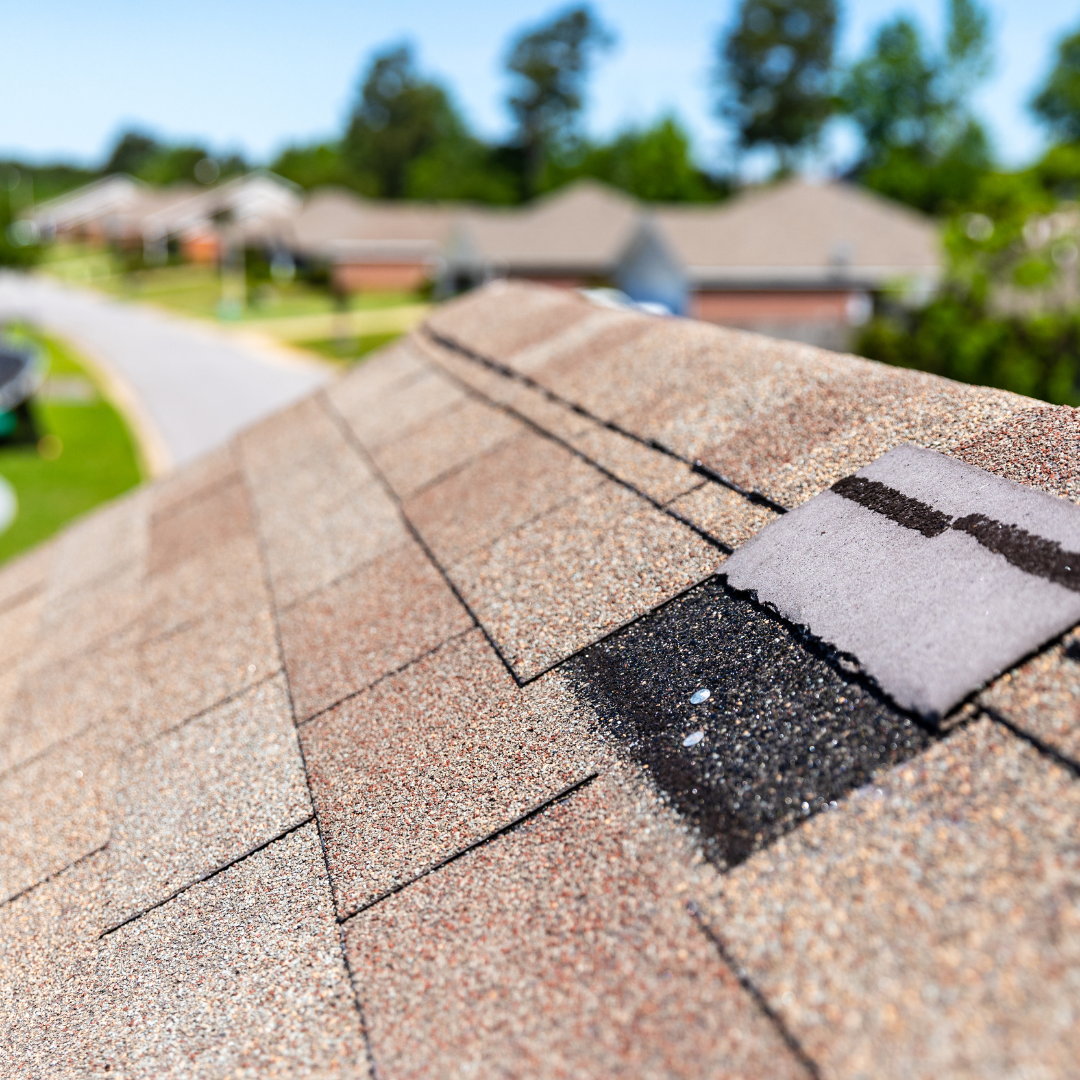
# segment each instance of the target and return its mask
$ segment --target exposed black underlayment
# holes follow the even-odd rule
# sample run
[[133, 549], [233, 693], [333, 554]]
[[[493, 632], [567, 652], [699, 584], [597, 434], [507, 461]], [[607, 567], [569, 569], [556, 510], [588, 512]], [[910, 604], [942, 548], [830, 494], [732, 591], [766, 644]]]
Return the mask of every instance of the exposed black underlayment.
[[[723, 868], [732, 867], [867, 780], [875, 770], [902, 762], [926, 748], [935, 736], [853, 677], [848, 679], [777, 617], [729, 589], [719, 577], [713, 577], [647, 617], [579, 654], [562, 669], [580, 697], [596, 711], [601, 723], [628, 754], [647, 769], [675, 808], [699, 829], [707, 856]], [[704, 688], [711, 693], [706, 701], [692, 705], [691, 696]], [[683, 741], [699, 731], [704, 737], [687, 747]]]
[[1080, 592], [1080, 552], [1067, 552], [1060, 545], [1012, 524], [1003, 523], [977, 513], [954, 519], [930, 506], [878, 481], [849, 475], [833, 484], [830, 490], [930, 539], [950, 529], [966, 533], [991, 552], [1002, 556], [1012, 565], [1025, 572], [1048, 580], [1075, 592]]

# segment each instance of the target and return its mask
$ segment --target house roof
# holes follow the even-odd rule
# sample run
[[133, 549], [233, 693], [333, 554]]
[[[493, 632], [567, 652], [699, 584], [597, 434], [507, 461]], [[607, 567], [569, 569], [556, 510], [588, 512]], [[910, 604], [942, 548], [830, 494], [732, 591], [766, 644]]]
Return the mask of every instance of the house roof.
[[341, 188], [320, 188], [309, 195], [299, 213], [285, 226], [282, 235], [297, 252], [336, 261], [390, 261], [398, 259], [430, 259], [436, 256], [445, 240], [450, 223], [460, 209], [447, 204], [424, 204], [365, 199]]
[[795, 179], [744, 194], [716, 207], [674, 206], [657, 209], [651, 222], [695, 286], [744, 287], [778, 282], [806, 286], [849, 282], [877, 287], [897, 279], [915, 276], [936, 279], [942, 264], [936, 223], [914, 211], [856, 186], [840, 182], [817, 184]]
[[100, 178], [75, 190], [37, 204], [29, 217], [44, 229], [65, 229], [76, 228], [106, 216], [126, 211], [148, 192], [146, 184], [126, 174], [115, 174]]
[[641, 210], [637, 201], [610, 186], [591, 180], [579, 180], [539, 199], [524, 209], [473, 209], [462, 214], [455, 224], [447, 249], [447, 259], [452, 267], [516, 274], [607, 274], [612, 270], [621, 251], [629, 241]]
[[[1080, 1007], [1080, 689], [1076, 627], [1041, 641], [942, 717], [902, 710], [852, 655], [726, 580], [725, 565], [811, 511], [854, 530], [847, 555], [883, 535], [900, 561], [915, 533], [896, 516], [981, 513], [983, 488], [996, 499], [997, 533], [974, 522], [920, 539], [928, 545], [997, 545], [1010, 567], [1007, 499], [1053, 496], [1060, 553], [1080, 551], [1071, 523], [1080, 512], [1080, 423], [1074, 410], [737, 331], [594, 306], [578, 294], [499, 282], [436, 310], [424, 327], [373, 356], [328, 389], [259, 424], [202, 460], [114, 502], [0, 570], [0, 747], [0, 1047], [13, 1075], [172, 1075], [854, 1077], [1068, 1075], [1077, 1056]], [[908, 443], [947, 462], [912, 495], [894, 463], [881, 487], [830, 488]], [[1062, 583], [1040, 511], [1019, 524]], [[985, 479], [949, 510], [955, 466]]]

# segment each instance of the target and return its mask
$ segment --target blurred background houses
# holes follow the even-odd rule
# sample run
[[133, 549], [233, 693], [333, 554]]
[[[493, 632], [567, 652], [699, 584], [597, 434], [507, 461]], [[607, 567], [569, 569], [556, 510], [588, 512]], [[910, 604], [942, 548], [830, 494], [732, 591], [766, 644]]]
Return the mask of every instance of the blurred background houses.
[[[1046, 135], [1045, 149], [1026, 167], [1001, 169], [974, 97], [994, 68], [996, 15], [993, 0], [935, 0], [937, 28], [931, 32], [900, 3], [884, 15], [858, 56], [840, 57], [837, 44], [844, 13], [840, 0], [732, 0], [709, 57], [713, 110], [726, 139], [722, 154], [705, 154], [672, 111], [597, 140], [585, 125], [590, 83], [618, 41], [618, 27], [589, 6], [568, 6], [520, 29], [505, 49], [507, 136], [493, 141], [472, 130], [451, 88], [421, 68], [411, 42], [375, 49], [364, 66], [351, 108], [336, 138], [292, 143], [257, 167], [242, 156], [132, 128], [118, 135], [100, 166], [10, 160], [0, 165], [0, 261], [209, 317], [259, 323], [329, 356], [355, 358], [399, 326], [390, 315], [341, 321], [342, 312], [399, 309], [400, 329], [422, 314], [422, 304], [498, 277], [520, 277], [561, 287], [617, 289], [624, 302], [871, 356], [1063, 402], [1080, 403], [1080, 210], [1080, 31], [1065, 18], [1027, 105]], [[837, 123], [855, 139], [845, 158], [825, 151]]]

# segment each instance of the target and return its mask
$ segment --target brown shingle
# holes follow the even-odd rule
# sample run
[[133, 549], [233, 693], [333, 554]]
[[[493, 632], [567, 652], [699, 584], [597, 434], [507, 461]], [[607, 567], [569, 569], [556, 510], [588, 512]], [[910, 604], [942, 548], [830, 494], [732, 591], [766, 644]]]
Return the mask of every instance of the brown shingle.
[[448, 572], [520, 678], [531, 678], [586, 645], [708, 575], [718, 567], [724, 556], [688, 529], [612, 481], [604, 481], [592, 491], [525, 524], [454, 564]]
[[386, 390], [376, 398], [343, 392], [337, 385], [326, 393], [329, 400], [345, 419], [360, 442], [370, 451], [387, 441], [405, 436], [445, 410], [462, 402], [466, 396], [459, 386], [437, 370], [425, 370], [413, 378], [405, 380]]
[[101, 852], [84, 860], [0, 909], [0, 996], [0, 1043], [4, 1056], [4, 1070], [9, 1076], [75, 1080], [87, 1075], [87, 1061], [100, 1030], [93, 1024], [93, 982], [104, 878]]
[[252, 609], [241, 608], [213, 613], [144, 642], [138, 649], [137, 715], [141, 736], [146, 737], [166, 729], [244, 690], [282, 667], [271, 610], [263, 604]]
[[104, 844], [109, 836], [109, 814], [116, 776], [116, 748], [95, 729], [53, 747], [49, 752], [0, 776], [0, 901], [19, 893]]
[[729, 874], [716, 905], [716, 932], [827, 1075], [896, 1077], [956, 1075], [1067, 1074], [1077, 1053], [1080, 947], [1075, 899], [1080, 883], [1080, 857], [1072, 840], [1080, 823], [1080, 792], [1075, 779], [1001, 728], [983, 720], [892, 771]]
[[347, 923], [348, 952], [362, 992], [373, 1056], [389, 1075], [446, 1076], [464, 1062], [479, 1076], [804, 1077], [805, 1072], [713, 950], [670, 887], [670, 869], [653, 838], [641, 834], [610, 781], [601, 779], [509, 834], [489, 843]]
[[315, 826], [310, 824], [105, 938], [96, 963], [92, 1057], [96, 1073], [133, 1077], [190, 1076], [337, 1076], [368, 1077], [359, 1018], [341, 953]]
[[1068, 407], [1041, 406], [1013, 414], [1003, 424], [983, 433], [966, 445], [954, 450], [954, 456], [993, 473], [1064, 498], [1080, 501], [1080, 412]]
[[151, 576], [161, 574], [190, 559], [225, 545], [235, 538], [252, 535], [252, 527], [247, 499], [238, 474], [234, 473], [226, 480], [175, 504], [164, 512], [160, 511], [151, 518], [150, 529], [148, 571]]
[[1058, 641], [995, 680], [978, 698], [980, 703], [993, 710], [1021, 729], [1075, 762], [1080, 762], [1080, 695], [1076, 692], [1080, 679], [1080, 628], [1075, 628]]
[[0, 758], [4, 769], [12, 769], [64, 739], [68, 739], [97, 724], [107, 725], [111, 735], [122, 742], [130, 734], [138, 677], [134, 645], [137, 637], [129, 631], [120, 635], [98, 648], [62, 661], [37, 665], [24, 665], [18, 674], [18, 687], [0, 721]]
[[239, 476], [239, 466], [233, 444], [231, 442], [164, 476], [155, 484], [152, 505], [152, 516], [166, 515], [175, 510], [179, 510], [188, 500], [201, 498], [217, 487], [231, 482]]
[[271, 424], [250, 433], [242, 442], [245, 468], [278, 606], [287, 606], [373, 558], [400, 541], [404, 533], [397, 511], [379, 482], [316, 398], [295, 419], [295, 448], [277, 445]]
[[[498, 281], [452, 305], [433, 312], [426, 323], [435, 333], [452, 339], [491, 359], [506, 362], [517, 352], [552, 337], [595, 311], [587, 301], [567, 290], [530, 286], [508, 281]], [[515, 319], [508, 320], [501, 316], [508, 309], [515, 311]]]
[[520, 436], [471, 461], [468, 465], [423, 491], [403, 505], [407, 515], [444, 566], [537, 516], [596, 487], [603, 478], [585, 463], [550, 440], [525, 429]]
[[470, 626], [471, 619], [418, 545], [410, 539], [369, 563], [351, 575], [291, 607], [280, 616], [282, 645], [298, 719], [304, 719], [364, 688]]
[[588, 765], [552, 716], [534, 712], [478, 629], [472, 631], [302, 728], [302, 740], [340, 913], [348, 914], [505, 825], [587, 774]]
[[121, 764], [116, 812], [106, 863], [109, 879], [103, 925], [113, 925], [166, 898], [198, 878], [276, 836], [311, 813], [284, 677], [277, 676], [247, 691], [243, 696], [133, 751]]
[[407, 499], [429, 484], [461, 467], [478, 455], [488, 452], [520, 432], [523, 426], [502, 411], [476, 399], [466, 399], [400, 439], [386, 442], [372, 455], [399, 499]]
[[778, 515], [766, 506], [751, 502], [741, 495], [719, 484], [706, 481], [692, 491], [669, 502], [669, 509], [706, 531], [711, 536], [733, 548], [738, 546]]

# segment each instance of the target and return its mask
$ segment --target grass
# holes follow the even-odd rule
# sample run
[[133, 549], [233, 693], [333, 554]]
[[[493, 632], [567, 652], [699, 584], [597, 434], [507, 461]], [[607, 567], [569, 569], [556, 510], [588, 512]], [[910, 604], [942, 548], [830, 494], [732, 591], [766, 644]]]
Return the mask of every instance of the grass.
[[347, 338], [343, 340], [333, 339], [297, 342], [300, 347], [316, 353], [325, 358], [335, 362], [351, 365], [372, 352], [395, 340], [400, 336], [398, 332]]
[[[125, 274], [119, 261], [106, 249], [86, 245], [58, 244], [46, 250], [40, 270], [68, 283], [89, 285], [118, 297], [149, 302], [186, 315], [217, 320], [221, 292], [220, 276], [215, 266], [188, 264], [172, 265]], [[298, 280], [289, 283], [260, 285], [249, 290], [248, 303], [240, 319], [230, 321], [242, 326], [245, 320], [267, 320], [272, 318], [334, 313], [337, 309], [330, 291]], [[352, 298], [350, 310], [375, 310], [417, 302], [415, 294], [386, 292], [362, 295]]]
[[135, 443], [122, 417], [104, 399], [93, 375], [72, 349], [58, 339], [35, 333], [22, 333], [19, 338], [37, 343], [49, 355], [49, 380], [87, 380], [95, 390], [87, 401], [36, 396], [29, 405], [40, 437], [51, 436], [59, 440], [60, 454], [51, 459], [58, 445], [52, 438], [44, 443], [45, 457], [39, 450], [40, 442], [18, 445], [0, 444], [0, 474], [14, 486], [19, 504], [18, 514], [8, 530], [0, 535], [0, 563], [52, 535], [66, 522], [138, 484], [141, 479]]

